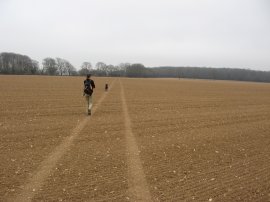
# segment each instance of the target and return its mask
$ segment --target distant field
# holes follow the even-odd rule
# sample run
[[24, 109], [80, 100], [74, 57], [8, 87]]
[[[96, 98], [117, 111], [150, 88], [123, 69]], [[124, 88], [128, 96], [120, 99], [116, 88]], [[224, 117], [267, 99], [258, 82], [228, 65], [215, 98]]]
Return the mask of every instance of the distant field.
[[[0, 201], [143, 201], [270, 201], [270, 84], [261, 83], [176, 79], [138, 79], [116, 78], [94, 78], [97, 87], [94, 93], [94, 112], [91, 117], [87, 116], [82, 89], [83, 77], [12, 76], [0, 76]], [[104, 92], [104, 83], [109, 83], [109, 92]]]

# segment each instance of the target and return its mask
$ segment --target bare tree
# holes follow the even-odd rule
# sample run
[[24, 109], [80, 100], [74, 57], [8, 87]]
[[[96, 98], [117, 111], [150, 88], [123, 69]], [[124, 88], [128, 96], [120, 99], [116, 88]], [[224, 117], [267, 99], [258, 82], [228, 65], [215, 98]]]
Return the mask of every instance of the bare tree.
[[126, 76], [126, 72], [127, 68], [131, 66], [131, 64], [129, 63], [121, 63], [118, 65], [121, 72], [122, 72], [122, 76]]
[[55, 59], [48, 57], [44, 59], [43, 60], [43, 71], [47, 74], [52, 75], [56, 75], [57, 71], [57, 67]]
[[117, 68], [113, 65], [107, 65], [106, 68], [106, 76], [113, 74], [112, 73], [117, 71]]
[[65, 67], [66, 61], [64, 59], [60, 58], [56, 58], [56, 63], [59, 74], [62, 76], [64, 72], [65, 73], [66, 72], [66, 68]]
[[89, 74], [92, 69], [92, 66], [90, 62], [83, 62], [81, 66], [81, 70], [80, 68], [79, 73], [80, 75], [84, 75]]
[[83, 62], [81, 68], [84, 68], [90, 71], [91, 71], [92, 67], [92, 64], [89, 62]]
[[39, 73], [39, 62], [35, 60], [31, 60], [33, 61], [30, 63], [32, 63], [32, 67], [30, 71], [31, 71], [32, 74], [36, 74]]
[[69, 61], [65, 60], [65, 68], [69, 76], [74, 75], [75, 75], [76, 69], [75, 68]]
[[96, 65], [96, 69], [99, 76], [107, 76], [107, 71], [108, 73], [107, 66], [105, 63], [102, 62], [97, 62]]
[[101, 62], [97, 62], [96, 65], [96, 69], [100, 71], [106, 71], [106, 67], [107, 65], [105, 63]]

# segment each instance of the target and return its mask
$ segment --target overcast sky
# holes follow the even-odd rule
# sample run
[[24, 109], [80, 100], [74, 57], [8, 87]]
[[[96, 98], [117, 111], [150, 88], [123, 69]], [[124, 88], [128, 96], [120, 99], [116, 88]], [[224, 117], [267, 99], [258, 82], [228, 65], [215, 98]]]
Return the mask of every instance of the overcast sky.
[[0, 52], [13, 52], [27, 55], [41, 63], [44, 57], [59, 57], [67, 59], [78, 68], [85, 61], [90, 61], [93, 65], [100, 61], [110, 64], [116, 65], [121, 62], [142, 63], [146, 66], [193, 66], [230, 67], [245, 68], [270, 71], [270, 0], [0, 0]]

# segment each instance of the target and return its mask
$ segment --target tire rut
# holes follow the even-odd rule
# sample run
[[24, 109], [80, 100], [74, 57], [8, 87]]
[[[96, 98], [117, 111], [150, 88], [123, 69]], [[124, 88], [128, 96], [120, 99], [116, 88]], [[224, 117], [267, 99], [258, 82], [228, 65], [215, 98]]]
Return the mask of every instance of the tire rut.
[[139, 154], [139, 152], [135, 137], [134, 136], [132, 131], [131, 122], [128, 111], [128, 109], [125, 97], [124, 89], [121, 81], [120, 80], [122, 105], [124, 114], [125, 128], [126, 141], [127, 151], [128, 175], [128, 181], [129, 187], [128, 194], [130, 198], [131, 201], [143, 201], [148, 202], [152, 201], [151, 196], [148, 185], [146, 180]]

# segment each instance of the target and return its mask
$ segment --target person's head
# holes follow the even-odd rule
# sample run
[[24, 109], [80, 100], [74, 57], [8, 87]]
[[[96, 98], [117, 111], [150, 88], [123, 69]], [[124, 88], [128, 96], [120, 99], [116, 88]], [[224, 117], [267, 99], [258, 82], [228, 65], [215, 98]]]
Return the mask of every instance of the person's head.
[[86, 77], [88, 80], [91, 76], [91, 74], [87, 74]]

